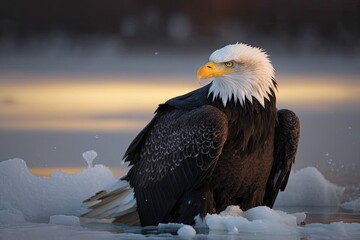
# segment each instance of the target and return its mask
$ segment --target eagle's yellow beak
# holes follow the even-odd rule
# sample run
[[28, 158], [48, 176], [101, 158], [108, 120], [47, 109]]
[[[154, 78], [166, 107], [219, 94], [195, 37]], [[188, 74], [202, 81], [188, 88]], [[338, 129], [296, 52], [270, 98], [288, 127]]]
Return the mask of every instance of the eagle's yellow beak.
[[230, 74], [234, 72], [233, 71], [229, 69], [227, 69], [219, 64], [217, 64], [213, 62], [209, 62], [202, 66], [198, 69], [197, 74], [198, 81], [200, 81], [202, 79], [210, 78], [215, 77], [226, 74]]

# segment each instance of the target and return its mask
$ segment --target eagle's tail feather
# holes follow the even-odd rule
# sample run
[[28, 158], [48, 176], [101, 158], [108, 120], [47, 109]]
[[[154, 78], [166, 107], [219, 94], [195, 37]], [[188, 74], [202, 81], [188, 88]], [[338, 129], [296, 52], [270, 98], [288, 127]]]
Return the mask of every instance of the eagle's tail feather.
[[88, 211], [81, 216], [81, 217], [89, 219], [112, 219], [116, 222], [131, 225], [140, 225], [140, 221], [137, 209], [136, 199], [134, 197], [134, 192], [127, 181], [120, 180], [113, 188], [108, 191], [103, 191], [99, 192], [93, 196], [83, 201], [83, 206], [86, 207]]

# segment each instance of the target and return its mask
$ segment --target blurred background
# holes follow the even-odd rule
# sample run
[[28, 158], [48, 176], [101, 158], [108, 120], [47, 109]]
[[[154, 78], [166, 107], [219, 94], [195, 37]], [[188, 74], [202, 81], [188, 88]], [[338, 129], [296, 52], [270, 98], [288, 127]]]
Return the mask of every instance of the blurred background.
[[82, 152], [93, 149], [99, 154], [95, 162], [110, 166], [116, 175], [121, 175], [123, 167], [121, 160], [128, 145], [152, 117], [157, 105], [174, 96], [182, 94], [199, 87], [195, 77], [198, 67], [207, 62], [209, 55], [215, 50], [231, 43], [242, 42], [265, 49], [271, 58], [279, 85], [278, 107], [292, 109], [299, 115], [301, 123], [301, 138], [295, 169], [313, 165], [334, 183], [359, 189], [360, 151], [360, 0], [318, 0], [314, 1], [292, 0], [269, 1], [265, 0], [218, 0], [196, 1], [164, 0], [151, 1], [117, 0], [51, 0], [1, 0], [0, 5], [0, 161], [15, 158], [23, 158], [35, 174], [46, 175], [57, 169], [73, 173], [87, 166], [82, 157]]

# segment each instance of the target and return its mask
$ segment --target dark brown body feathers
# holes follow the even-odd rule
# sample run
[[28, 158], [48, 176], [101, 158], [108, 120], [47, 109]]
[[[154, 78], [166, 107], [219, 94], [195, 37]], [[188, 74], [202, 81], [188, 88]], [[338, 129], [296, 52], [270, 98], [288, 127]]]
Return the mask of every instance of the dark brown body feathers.
[[[219, 99], [212, 100], [212, 95], [208, 96], [209, 85], [184, 95], [171, 99], [159, 107], [154, 118], [148, 125], [133, 141], [125, 155], [126, 159], [132, 166], [127, 176], [123, 177], [134, 188], [141, 225], [156, 225], [163, 222], [179, 222], [187, 224], [193, 224], [195, 216], [199, 214], [203, 217], [208, 213], [217, 213], [223, 210], [229, 205], [239, 205], [243, 210], [265, 204], [271, 207], [281, 186], [286, 186], [287, 178], [295, 156], [298, 139], [298, 132], [293, 129], [299, 129], [298, 121], [288, 123], [286, 117], [282, 116], [281, 121], [291, 127], [293, 134], [288, 138], [278, 138], [277, 134], [288, 135], [279, 126], [275, 95], [270, 96], [270, 100], [265, 100], [265, 108], [255, 99], [251, 102], [246, 100], [242, 107], [239, 102], [229, 101], [225, 108]], [[286, 148], [274, 147], [283, 144], [275, 141], [287, 141], [292, 139]], [[279, 171], [282, 178], [272, 179]]]

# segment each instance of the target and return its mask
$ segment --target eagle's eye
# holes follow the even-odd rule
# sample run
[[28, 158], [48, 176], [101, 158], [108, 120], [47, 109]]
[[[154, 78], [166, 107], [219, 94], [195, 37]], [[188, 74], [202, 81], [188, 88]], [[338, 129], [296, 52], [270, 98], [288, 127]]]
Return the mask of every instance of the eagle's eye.
[[233, 66], [233, 62], [226, 62], [224, 63], [226, 67], [232, 67]]

